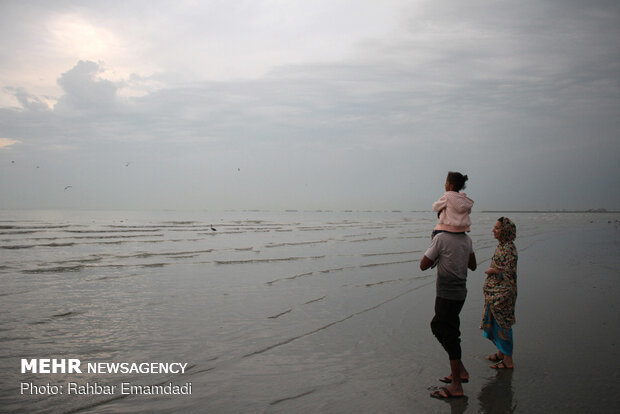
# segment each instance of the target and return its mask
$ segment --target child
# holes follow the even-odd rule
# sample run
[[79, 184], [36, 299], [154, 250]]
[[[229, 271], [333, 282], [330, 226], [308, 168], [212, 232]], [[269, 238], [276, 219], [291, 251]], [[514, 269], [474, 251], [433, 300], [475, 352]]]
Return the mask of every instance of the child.
[[438, 233], [443, 232], [458, 233], [469, 232], [471, 221], [469, 216], [474, 202], [463, 193], [459, 192], [465, 188], [465, 183], [468, 179], [467, 175], [463, 175], [457, 172], [449, 172], [446, 179], [445, 188], [446, 191], [440, 199], [433, 204], [433, 210], [438, 212], [438, 222], [432, 234], [432, 238]]

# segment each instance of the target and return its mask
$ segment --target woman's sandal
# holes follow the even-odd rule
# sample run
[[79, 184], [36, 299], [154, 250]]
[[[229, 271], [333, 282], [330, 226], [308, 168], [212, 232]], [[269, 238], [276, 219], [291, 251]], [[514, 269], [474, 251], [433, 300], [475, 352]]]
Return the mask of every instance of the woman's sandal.
[[500, 361], [490, 366], [491, 368], [499, 370], [506, 369], [512, 369], [515, 367], [509, 367], [505, 364], [503, 360]]
[[489, 356], [486, 356], [485, 359], [492, 362], [501, 362], [503, 359], [503, 357], [499, 357], [501, 356], [497, 353], [494, 354]]

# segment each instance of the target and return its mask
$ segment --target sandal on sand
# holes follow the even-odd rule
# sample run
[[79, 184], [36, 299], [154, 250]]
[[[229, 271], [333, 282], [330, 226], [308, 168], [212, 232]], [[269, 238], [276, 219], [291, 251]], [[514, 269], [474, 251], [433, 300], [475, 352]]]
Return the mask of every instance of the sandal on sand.
[[503, 358], [498, 355], [500, 354], [496, 353], [495, 354], [488, 356], [485, 357], [486, 360], [493, 362], [498, 362], [503, 360]]
[[[449, 384], [452, 383], [452, 378], [449, 377], [451, 376], [447, 376], [438, 380], [441, 381], [441, 382]], [[461, 378], [461, 383], [467, 383], [469, 382], [469, 378]]]
[[443, 387], [431, 393], [430, 396], [433, 398], [441, 399], [462, 398], [465, 396], [463, 395], [455, 395], [451, 394], [449, 390], [447, 388]]
[[491, 368], [500, 370], [503, 369], [512, 369], [515, 367], [509, 367], [505, 364], [503, 360], [500, 361], [490, 366]]

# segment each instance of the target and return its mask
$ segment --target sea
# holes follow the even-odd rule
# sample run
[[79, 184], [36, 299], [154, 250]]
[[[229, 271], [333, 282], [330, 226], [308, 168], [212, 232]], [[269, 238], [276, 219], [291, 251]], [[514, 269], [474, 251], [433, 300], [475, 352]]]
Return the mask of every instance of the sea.
[[[258, 412], [364, 412], [361, 407], [390, 410], [390, 402], [378, 398], [373, 388], [400, 390], [413, 354], [421, 367], [438, 347], [426, 326], [418, 334], [399, 313], [432, 312], [436, 271], [421, 272], [419, 266], [437, 218], [433, 212], [381, 211], [66, 211], [0, 211], [0, 412], [151, 412], [253, 413]], [[618, 213], [517, 212], [513, 213], [473, 212], [471, 236], [480, 267], [488, 263], [496, 244], [490, 229], [502, 214], [514, 220], [518, 229], [517, 246], [520, 252], [553, 235], [577, 226], [618, 224]], [[107, 372], [86, 370], [88, 363], [121, 363], [147, 368], [152, 363], [185, 364], [184, 372]], [[23, 372], [23, 360], [79, 359], [83, 372]], [[190, 395], [121, 394], [121, 383], [144, 386], [192, 386]], [[69, 383], [91, 387], [89, 393], [79, 395], [69, 392]], [[388, 398], [416, 398], [415, 394], [395, 391]], [[99, 393], [94, 385], [116, 387], [111, 394]]]

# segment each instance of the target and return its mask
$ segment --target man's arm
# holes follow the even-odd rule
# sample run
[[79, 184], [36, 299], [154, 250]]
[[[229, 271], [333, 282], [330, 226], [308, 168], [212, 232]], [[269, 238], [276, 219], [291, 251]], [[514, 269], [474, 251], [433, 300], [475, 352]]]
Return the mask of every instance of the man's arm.
[[432, 266], [433, 262], [433, 261], [426, 256], [424, 256], [421, 261], [420, 264], [420, 269], [423, 271], [428, 269]]
[[475, 271], [477, 267], [477, 264], [475, 254], [472, 252], [469, 257], [468, 268], [473, 271]]

